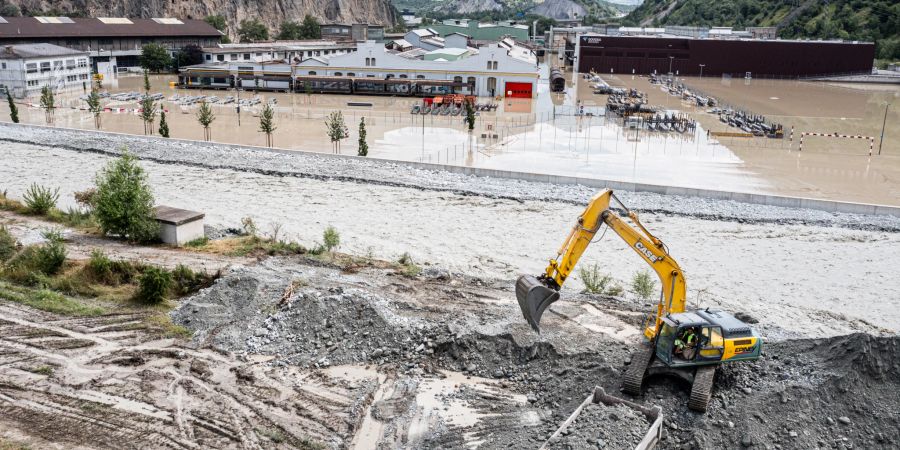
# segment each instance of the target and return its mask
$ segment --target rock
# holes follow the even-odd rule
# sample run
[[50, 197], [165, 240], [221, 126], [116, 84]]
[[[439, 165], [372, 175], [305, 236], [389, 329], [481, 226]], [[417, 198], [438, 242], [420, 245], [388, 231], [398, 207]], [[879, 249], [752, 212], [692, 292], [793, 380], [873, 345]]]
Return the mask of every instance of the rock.
[[473, 363], [469, 363], [465, 368], [465, 371], [470, 372], [474, 372], [477, 370], [477, 366]]
[[493, 377], [496, 378], [501, 378], [505, 377], [505, 374], [503, 370], [501, 369], [496, 369], [493, 373]]
[[744, 435], [741, 439], [741, 445], [744, 447], [750, 447], [753, 445], [753, 441], [751, 436], [749, 435]]
[[794, 437], [794, 438], [798, 437], [798, 433], [795, 431], [790, 431], [789, 434], [790, 437]]
[[534, 394], [530, 393], [529, 393], [526, 398], [528, 402], [529, 403], [533, 404], [537, 402], [538, 399], [537, 398]]
[[728, 428], [734, 428], [735, 426], [734, 422], [730, 421], [728, 421], [727, 424]]
[[834, 425], [835, 423], [834, 419], [830, 417], [826, 417], [826, 422], [827, 420], [828, 425]]
[[375, 358], [381, 357], [384, 353], [385, 352], [381, 349], [379, 348], [375, 350], [374, 350], [372, 354], [372, 357]]
[[745, 394], [749, 394], [748, 395], [752, 393], [752, 389], [749, 387], [745, 387], [741, 389]]
[[851, 422], [850, 418], [846, 416], [840, 416], [838, 419], [841, 423], [849, 425]]

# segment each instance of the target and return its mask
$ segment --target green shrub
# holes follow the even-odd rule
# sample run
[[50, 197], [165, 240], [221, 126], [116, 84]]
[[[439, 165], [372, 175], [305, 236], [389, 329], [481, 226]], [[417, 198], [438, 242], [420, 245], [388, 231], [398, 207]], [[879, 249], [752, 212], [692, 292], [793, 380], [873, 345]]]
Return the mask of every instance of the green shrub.
[[154, 199], [144, 171], [137, 163], [136, 158], [126, 151], [120, 158], [112, 161], [96, 176], [97, 191], [93, 198], [95, 216], [104, 234], [118, 235], [135, 242], [146, 242], [156, 240], [159, 226], [155, 220], [153, 211]]
[[624, 288], [619, 284], [613, 284], [612, 286], [608, 287], [605, 293], [610, 296], [617, 297], [621, 297], [624, 293]]
[[655, 282], [653, 279], [651, 274], [647, 271], [640, 271], [634, 274], [632, 281], [632, 291], [642, 299], [647, 300], [651, 297], [655, 288]]
[[585, 287], [585, 291], [592, 294], [605, 294], [612, 279], [610, 275], [601, 272], [600, 267], [597, 263], [587, 265], [582, 265], [579, 269], [579, 275]]
[[5, 226], [0, 226], [0, 263], [7, 261], [17, 252], [17, 242]]
[[172, 289], [173, 282], [171, 273], [162, 268], [154, 267], [147, 267], [139, 279], [139, 286], [134, 298], [138, 301], [147, 304], [158, 304], [164, 302], [168, 293]]
[[59, 188], [52, 190], [43, 186], [33, 183], [24, 194], [23, 199], [28, 212], [34, 214], [38, 214], [42, 215], [47, 213], [54, 208], [59, 197]]
[[35, 258], [33, 264], [33, 268], [47, 275], [55, 275], [61, 270], [66, 259], [66, 250], [64, 245], [61, 241], [53, 240], [38, 247], [35, 253]]
[[206, 287], [210, 286], [216, 277], [203, 272], [196, 272], [186, 266], [180, 264], [172, 271], [172, 277], [174, 285], [174, 292], [179, 296], [188, 295]]
[[86, 269], [92, 280], [107, 284], [112, 284], [113, 274], [113, 263], [101, 249], [95, 249], [91, 252], [91, 256], [87, 264]]
[[410, 277], [414, 277], [421, 272], [421, 268], [413, 262], [412, 258], [408, 252], [404, 252], [397, 261], [401, 266], [400, 270], [402, 274]]
[[340, 236], [336, 229], [332, 226], [328, 226], [323, 233], [323, 246], [326, 251], [330, 252], [334, 249], [338, 247], [340, 243]]

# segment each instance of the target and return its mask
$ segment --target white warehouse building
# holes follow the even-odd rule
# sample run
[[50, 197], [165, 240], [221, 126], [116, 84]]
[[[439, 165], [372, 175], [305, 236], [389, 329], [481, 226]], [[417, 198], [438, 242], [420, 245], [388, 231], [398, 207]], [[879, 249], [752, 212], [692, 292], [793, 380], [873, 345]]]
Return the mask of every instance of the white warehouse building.
[[[475, 95], [532, 98], [536, 91], [538, 68], [535, 59], [514, 52], [496, 43], [478, 48], [476, 52], [463, 52], [459, 54], [429, 56], [420, 52], [410, 57], [386, 49], [383, 44], [372, 42], [359, 43], [356, 52], [334, 56], [328, 59], [314, 58], [305, 60], [295, 66], [294, 71], [295, 76], [313, 76], [371, 78], [385, 80], [396, 79], [452, 81], [466, 84]], [[435, 52], [446, 52], [446, 50], [435, 50]]]
[[44, 86], [50, 86], [56, 93], [74, 90], [85, 90], [90, 87], [90, 66], [87, 52], [70, 49], [50, 44], [21, 44], [19, 45], [6, 45], [0, 49], [0, 91], [9, 91], [13, 98], [33, 97], [39, 95]]

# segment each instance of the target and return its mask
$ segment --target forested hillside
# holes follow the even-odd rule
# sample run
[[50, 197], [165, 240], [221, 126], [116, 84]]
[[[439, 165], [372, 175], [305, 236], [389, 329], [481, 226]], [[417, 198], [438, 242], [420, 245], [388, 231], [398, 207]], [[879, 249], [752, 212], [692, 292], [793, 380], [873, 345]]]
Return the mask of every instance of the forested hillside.
[[823, 39], [836, 38], [877, 42], [877, 57], [884, 59], [900, 59], [900, 2], [892, 0], [724, 0], [647, 0], [625, 18], [625, 23], [632, 25], [683, 25], [706, 26], [733, 26], [739, 28], [750, 26], [777, 26], [781, 38], [796, 38]]

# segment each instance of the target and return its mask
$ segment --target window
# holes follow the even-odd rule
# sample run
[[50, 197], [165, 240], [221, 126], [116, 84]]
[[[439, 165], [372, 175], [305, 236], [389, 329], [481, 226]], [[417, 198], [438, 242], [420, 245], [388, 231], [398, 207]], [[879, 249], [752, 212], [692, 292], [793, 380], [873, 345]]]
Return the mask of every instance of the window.
[[83, 73], [79, 75], [79, 79], [82, 80], [88, 80], [88, 75], [89, 74]]
[[7, 69], [7, 64], [6, 62], [2, 62], [1, 64], [0, 62], [0, 69], [4, 70]]
[[371, 58], [371, 65], [374, 66], [376, 65], [376, 60], [373, 56], [373, 58]]
[[243, 60], [249, 60], [251, 59], [251, 55], [250, 53], [246, 53], [244, 54], [243, 55]]
[[347, 74], [348, 77], [355, 77], [355, 73], [350, 72], [350, 73]]
[[366, 57], [365, 60], [365, 66], [370, 66], [370, 58]]
[[487, 70], [491, 70], [492, 66], [492, 62], [491, 61], [487, 61]]
[[417, 74], [416, 79], [425, 79], [425, 76], [423, 75], [418, 75]]
[[342, 76], [342, 72], [336, 72], [335, 71], [334, 76]]
[[498, 68], [498, 63], [497, 61], [493, 61], [493, 70], [497, 70]]
[[317, 74], [316, 71], [310, 71], [309, 70], [308, 75], [315, 75]]
[[395, 75], [393, 74], [388, 74], [386, 77], [386, 79], [391, 79], [395, 77]]
[[399, 75], [399, 78], [402, 79], [406, 79], [407, 77], [407, 75], [406, 74], [403, 74]]
[[64, 65], [64, 61], [60, 60], [56, 60], [58, 61], [53, 61], [53, 66], [54, 70], [60, 70], [62, 69]]
[[261, 55], [261, 53], [257, 52], [255, 55], [256, 57], [260, 57]]
[[217, 61], [224, 62], [225, 58], [223, 57], [226, 55], [219, 54], [221, 55], [217, 55]]
[[67, 77], [67, 81], [72, 82], [78, 81], [77, 80], [77, 75], [68, 75]]
[[50, 62], [41, 62], [40, 65], [40, 71], [42, 72], [46, 72], [51, 70], [50, 66]]
[[72, 69], [76, 67], [76, 61], [73, 59], [67, 59], [65, 62], [66, 69]]
[[455, 76], [453, 80], [456, 83], [461, 83], [462, 81], [462, 77], [460, 76]]
[[211, 61], [211, 56], [213, 55], [207, 54], [205, 56], [205, 60], [207, 61]]
[[88, 66], [88, 61], [86, 58], [82, 58], [78, 60], [78, 67], [80, 68], [84, 68]]
[[229, 57], [230, 55], [230, 60], [232, 61], [236, 61], [237, 59], [237, 54], [230, 54]]
[[27, 85], [31, 87], [38, 86], [38, 80], [29, 80], [27, 83]]
[[26, 64], [26, 72], [29, 73], [35, 73], [38, 71], [37, 64], [35, 63], [30, 63]]

